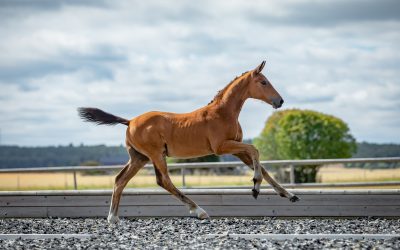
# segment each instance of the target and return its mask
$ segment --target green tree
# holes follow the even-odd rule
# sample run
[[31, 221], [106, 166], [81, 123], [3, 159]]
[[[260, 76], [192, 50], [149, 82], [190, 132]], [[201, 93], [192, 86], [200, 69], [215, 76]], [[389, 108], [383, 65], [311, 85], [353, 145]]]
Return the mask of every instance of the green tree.
[[[312, 159], [335, 158], [345, 158], [350, 157], [356, 150], [356, 145], [355, 140], [349, 131], [347, 124], [337, 117], [309, 110], [291, 109], [287, 110], [275, 112], [267, 121], [261, 135], [254, 140], [254, 144], [256, 145], [260, 152], [262, 159]], [[311, 182], [315, 182], [318, 166], [303, 166], [295, 168], [296, 183]]]

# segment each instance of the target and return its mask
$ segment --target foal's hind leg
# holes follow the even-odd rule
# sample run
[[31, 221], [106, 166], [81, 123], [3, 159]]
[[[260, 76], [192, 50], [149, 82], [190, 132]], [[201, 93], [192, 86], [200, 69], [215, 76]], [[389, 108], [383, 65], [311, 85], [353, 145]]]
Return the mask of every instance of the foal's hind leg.
[[110, 209], [108, 217], [108, 223], [114, 223], [118, 222], [118, 209], [121, 196], [123, 190], [131, 178], [148, 162], [148, 158], [138, 152], [134, 148], [129, 147], [128, 152], [130, 156], [130, 160], [129, 161], [116, 177], [115, 180], [114, 188], [110, 206]]
[[[300, 200], [297, 196], [292, 193], [288, 191], [284, 188], [272, 178], [261, 164], [260, 165], [262, 173], [262, 174], [264, 178], [274, 189], [280, 196], [289, 198], [291, 202], [295, 202], [299, 200]], [[249, 158], [246, 154], [240, 153], [236, 154], [233, 154], [237, 157], [244, 163], [248, 166], [253, 169], [252, 165], [252, 161], [250, 157]]]
[[178, 189], [175, 186], [172, 182], [169, 176], [166, 162], [165, 157], [161, 156], [156, 156], [150, 159], [153, 161], [157, 180], [157, 184], [162, 187], [181, 201], [189, 207], [190, 213], [196, 213], [196, 216], [200, 219], [208, 219], [209, 217], [205, 210], [200, 207], [193, 201], [185, 195]]

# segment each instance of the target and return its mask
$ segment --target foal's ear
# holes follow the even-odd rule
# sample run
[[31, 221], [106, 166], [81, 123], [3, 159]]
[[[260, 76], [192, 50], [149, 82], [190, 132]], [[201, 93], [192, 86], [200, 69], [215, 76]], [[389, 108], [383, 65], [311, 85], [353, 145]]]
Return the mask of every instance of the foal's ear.
[[256, 74], [262, 73], [261, 72], [263, 69], [265, 65], [266, 61], [264, 61], [266, 60], [262, 61], [262, 63], [254, 69], [253, 73]]

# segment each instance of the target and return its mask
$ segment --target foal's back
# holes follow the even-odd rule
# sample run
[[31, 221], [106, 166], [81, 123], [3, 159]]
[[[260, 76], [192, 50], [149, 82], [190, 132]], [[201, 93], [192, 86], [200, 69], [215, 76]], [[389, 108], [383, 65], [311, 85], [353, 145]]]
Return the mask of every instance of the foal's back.
[[175, 113], [154, 111], [145, 113], [133, 119], [129, 122], [129, 126], [127, 130], [127, 143], [146, 155], [162, 151], [164, 155], [183, 158], [188, 158], [202, 156], [212, 154], [213, 150], [210, 142], [210, 138], [215, 131], [215, 126], [218, 115], [213, 110], [206, 106], [192, 112], [179, 114]]

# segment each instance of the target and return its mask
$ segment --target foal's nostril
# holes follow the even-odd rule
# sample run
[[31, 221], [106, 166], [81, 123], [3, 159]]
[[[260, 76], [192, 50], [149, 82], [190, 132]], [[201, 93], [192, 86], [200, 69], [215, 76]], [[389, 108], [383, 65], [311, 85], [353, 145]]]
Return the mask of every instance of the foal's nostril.
[[281, 98], [279, 99], [277, 98], [272, 101], [272, 106], [275, 108], [280, 108], [284, 102], [285, 101]]

